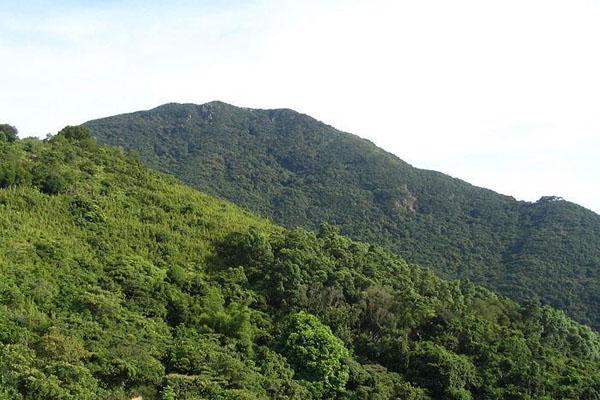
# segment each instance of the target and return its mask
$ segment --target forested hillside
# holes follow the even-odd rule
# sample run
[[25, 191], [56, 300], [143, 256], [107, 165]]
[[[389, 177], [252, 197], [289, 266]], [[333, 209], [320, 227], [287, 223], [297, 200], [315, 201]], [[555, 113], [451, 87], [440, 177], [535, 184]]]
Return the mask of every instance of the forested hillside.
[[0, 400], [125, 399], [140, 395], [147, 399], [555, 399], [598, 399], [600, 395], [600, 337], [590, 329], [570, 320], [563, 313], [535, 302], [520, 305], [471, 283], [442, 280], [427, 270], [411, 265], [379, 247], [349, 240], [325, 224], [316, 234], [302, 229], [287, 230], [229, 204], [184, 186], [174, 178], [147, 169], [135, 157], [119, 149], [97, 145], [83, 128], [66, 128], [50, 140], [0, 138]]
[[363, 139], [344, 133], [304, 115], [288, 110], [258, 110], [239, 108], [218, 102], [203, 105], [169, 104], [151, 110], [101, 119], [86, 124], [100, 141], [136, 150], [147, 164], [172, 174], [199, 189], [239, 204], [289, 227], [301, 226], [314, 230], [324, 221], [339, 226], [343, 233], [353, 238], [383, 245], [413, 262], [430, 267], [445, 277], [469, 280], [486, 286], [518, 300], [535, 298], [564, 310], [579, 321], [600, 327], [600, 216], [575, 204], [550, 196], [533, 203], [521, 202], [437, 172], [417, 169]]

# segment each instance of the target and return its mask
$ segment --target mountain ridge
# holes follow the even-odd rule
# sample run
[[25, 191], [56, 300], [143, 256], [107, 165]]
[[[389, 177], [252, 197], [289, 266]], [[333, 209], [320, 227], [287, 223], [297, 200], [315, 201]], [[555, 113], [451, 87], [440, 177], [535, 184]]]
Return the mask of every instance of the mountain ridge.
[[[91, 121], [85, 124], [101, 142], [138, 151], [142, 159], [152, 167], [173, 174], [198, 189], [231, 201], [289, 227], [302, 226], [315, 230], [323, 221], [340, 226], [343, 233], [357, 239], [383, 245], [413, 262], [433, 268], [444, 277], [472, 280], [518, 300], [536, 297], [567, 312], [578, 320], [600, 328], [600, 315], [595, 312], [600, 306], [600, 215], [575, 204], [546, 196], [535, 202], [520, 201], [436, 171], [416, 168], [365, 139], [338, 130], [311, 117], [288, 109], [261, 110], [235, 107], [222, 102], [213, 102], [201, 105], [171, 103], [149, 110]], [[548, 276], [539, 278], [540, 270]]]
[[[113, 115], [106, 117], [102, 117], [88, 121], [84, 125], [93, 122], [100, 121], [104, 119], [153, 112], [161, 110], [167, 110], [171, 108], [186, 107], [192, 108], [213, 107], [219, 107], [230, 108], [240, 110], [266, 112], [289, 112], [301, 117], [309, 119], [337, 130], [334, 126], [309, 115], [290, 108], [256, 108], [239, 106], [219, 100], [212, 100], [201, 104], [186, 102], [182, 103], [178, 102], [168, 102], [152, 108], [130, 112], [126, 112]], [[394, 157], [399, 161], [405, 163], [413, 168], [423, 171], [434, 173], [438, 173], [448, 178], [457, 180], [461, 182], [483, 190], [488, 190], [499, 196], [504, 196], [516, 201], [523, 203], [532, 204], [542, 201], [562, 201], [570, 203], [583, 208], [598, 215], [600, 215], [592, 209], [571, 201], [564, 197], [552, 194], [546, 194], [542, 195], [536, 200], [519, 200], [513, 195], [500, 192], [494, 189], [473, 184], [463, 178], [433, 169], [418, 167], [411, 163], [406, 162], [399, 155], [384, 149], [372, 140], [350, 132], [344, 131], [339, 131], [347, 135], [353, 136], [374, 146], [382, 150], [386, 153]]]

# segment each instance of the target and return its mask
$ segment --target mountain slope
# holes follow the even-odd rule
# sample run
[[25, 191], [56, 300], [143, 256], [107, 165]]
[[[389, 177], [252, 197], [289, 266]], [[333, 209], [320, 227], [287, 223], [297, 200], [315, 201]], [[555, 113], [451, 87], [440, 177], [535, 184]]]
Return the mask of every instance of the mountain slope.
[[87, 123], [99, 141], [138, 151], [142, 159], [151, 166], [172, 174], [201, 190], [237, 203], [289, 227], [300, 226], [315, 229], [324, 221], [340, 226], [343, 233], [357, 239], [383, 245], [413, 262], [432, 267], [445, 277], [467, 279], [487, 286], [518, 300], [537, 297], [546, 303], [562, 309], [578, 320], [600, 329], [600, 216], [574, 204], [549, 196], [535, 203], [521, 202], [437, 172], [417, 169], [363, 139], [336, 130], [307, 116], [288, 110], [258, 110], [239, 108], [218, 102], [203, 105], [169, 104], [150, 110], [95, 120]]
[[289, 231], [229, 204], [186, 187], [173, 178], [147, 169], [121, 150], [97, 145], [82, 128], [67, 128], [50, 140], [0, 141], [0, 399], [128, 399], [141, 394], [146, 399], [431, 399], [598, 398], [600, 394], [600, 337], [590, 329], [568, 319], [563, 313], [532, 302], [522, 306], [469, 283], [444, 281], [427, 270], [410, 265], [381, 248], [349, 240], [325, 225], [318, 235], [301, 229]]

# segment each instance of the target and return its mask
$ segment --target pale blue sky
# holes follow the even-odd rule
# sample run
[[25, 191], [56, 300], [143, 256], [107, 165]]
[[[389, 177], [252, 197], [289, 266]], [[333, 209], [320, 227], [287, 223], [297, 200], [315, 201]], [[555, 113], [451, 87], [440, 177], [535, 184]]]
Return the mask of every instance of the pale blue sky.
[[558, 195], [600, 212], [600, 0], [414, 1], [323, 1], [50, 1], [1, 1], [0, 5], [0, 121], [15, 124], [23, 134], [43, 136], [63, 126], [113, 114], [154, 107], [165, 102], [204, 102], [217, 99], [241, 106], [264, 108], [287, 107], [302, 111], [339, 128], [367, 138], [418, 167], [435, 169], [520, 199], [535, 200], [543, 195]]

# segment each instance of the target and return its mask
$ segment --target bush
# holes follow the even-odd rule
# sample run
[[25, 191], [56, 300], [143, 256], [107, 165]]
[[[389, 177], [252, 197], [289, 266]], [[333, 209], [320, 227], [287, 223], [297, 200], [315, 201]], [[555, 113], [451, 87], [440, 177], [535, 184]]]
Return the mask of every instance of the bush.
[[62, 193], [65, 191], [69, 183], [69, 179], [64, 175], [52, 170], [43, 168], [45, 169], [40, 170], [35, 173], [34, 182], [35, 186], [42, 192], [49, 195], [54, 195]]
[[20, 162], [9, 160], [10, 161], [0, 162], [0, 188], [5, 188], [13, 186], [26, 185], [30, 183], [32, 178], [31, 174], [27, 168]]

